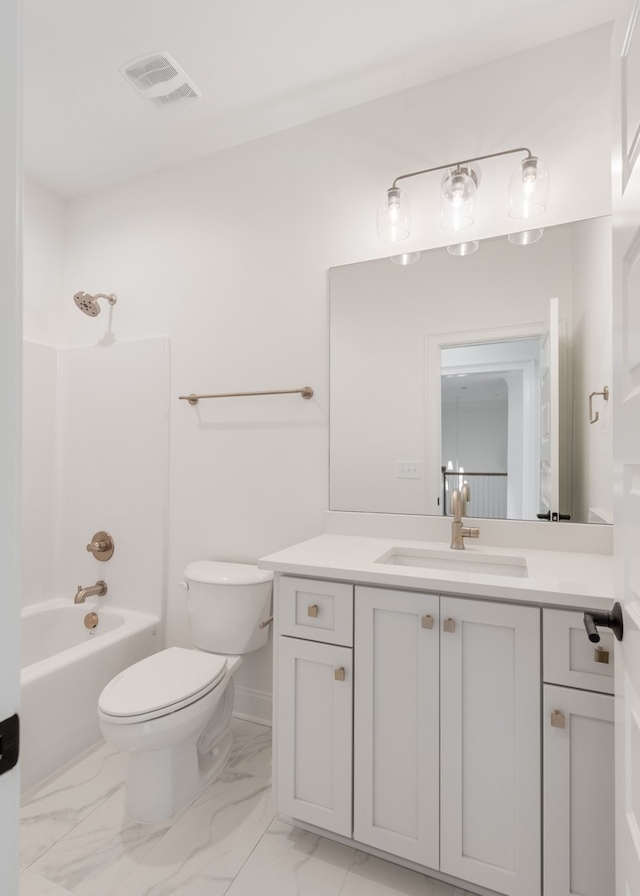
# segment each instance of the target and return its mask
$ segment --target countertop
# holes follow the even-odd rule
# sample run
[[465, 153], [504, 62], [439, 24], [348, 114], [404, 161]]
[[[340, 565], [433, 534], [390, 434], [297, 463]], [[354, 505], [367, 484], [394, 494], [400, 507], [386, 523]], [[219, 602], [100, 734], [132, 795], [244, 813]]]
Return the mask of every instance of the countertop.
[[[494, 547], [467, 543], [464, 551], [452, 551], [448, 543], [349, 535], [323, 534], [258, 560], [259, 567], [282, 573], [316, 578], [342, 580], [358, 583], [519, 602], [536, 605], [577, 609], [610, 610], [613, 602], [614, 567], [612, 555], [604, 555]], [[528, 573], [526, 577], [515, 577], [481, 572], [426, 568], [419, 566], [387, 564], [375, 561], [397, 550], [423, 552], [432, 551], [460, 562], [503, 558], [506, 564], [525, 559]]]

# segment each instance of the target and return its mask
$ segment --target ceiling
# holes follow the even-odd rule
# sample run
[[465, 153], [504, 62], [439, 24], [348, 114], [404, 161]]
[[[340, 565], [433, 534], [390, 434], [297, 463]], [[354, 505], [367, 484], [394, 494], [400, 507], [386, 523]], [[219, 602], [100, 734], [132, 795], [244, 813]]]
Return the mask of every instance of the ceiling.
[[[465, 69], [612, 21], [617, 0], [538, 0], [534, 4], [509, 0], [394, 0], [321, 0], [226, 0], [24, 0], [25, 130], [26, 175], [63, 197], [74, 197], [254, 139]], [[134, 58], [159, 51], [168, 52], [195, 82], [203, 97], [186, 107], [158, 110], [144, 100], [119, 73], [120, 67]]]

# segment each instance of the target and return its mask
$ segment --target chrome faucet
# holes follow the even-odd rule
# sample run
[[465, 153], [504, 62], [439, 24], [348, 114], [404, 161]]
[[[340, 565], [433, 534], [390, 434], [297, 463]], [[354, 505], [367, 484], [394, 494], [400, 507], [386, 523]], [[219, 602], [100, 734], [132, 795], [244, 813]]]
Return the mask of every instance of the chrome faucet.
[[460, 489], [454, 489], [451, 495], [450, 502], [450, 508], [454, 518], [452, 524], [451, 549], [461, 550], [465, 550], [464, 538], [468, 537], [475, 538], [479, 538], [479, 528], [462, 526], [462, 516], [466, 514], [466, 505], [470, 498], [470, 490], [468, 485], [465, 481]]
[[86, 598], [90, 596], [104, 596], [107, 592], [107, 586], [105, 582], [100, 580], [93, 586], [85, 587], [79, 586], [74, 598], [74, 603], [78, 604], [80, 603], [84, 603]]

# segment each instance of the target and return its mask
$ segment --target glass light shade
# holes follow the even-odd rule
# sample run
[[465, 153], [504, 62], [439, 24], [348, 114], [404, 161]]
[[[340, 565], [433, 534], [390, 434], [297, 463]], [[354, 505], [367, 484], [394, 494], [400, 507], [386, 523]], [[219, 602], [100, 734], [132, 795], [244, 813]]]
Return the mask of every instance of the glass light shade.
[[513, 233], [508, 234], [508, 241], [515, 245], [530, 245], [540, 240], [543, 234], [543, 229], [533, 229], [530, 230]]
[[477, 178], [472, 169], [459, 167], [447, 172], [442, 180], [441, 199], [441, 227], [446, 230], [459, 231], [466, 229], [474, 223], [475, 215], [476, 190]]
[[478, 241], [467, 241], [447, 246], [447, 251], [450, 255], [457, 256], [464, 256], [472, 254], [478, 249], [479, 245]]
[[403, 266], [410, 265], [416, 263], [420, 258], [420, 252], [412, 252], [410, 253], [404, 253], [399, 255], [391, 256], [391, 261], [396, 264]]
[[549, 186], [549, 172], [547, 166], [537, 157], [529, 156], [519, 164], [512, 174], [509, 185], [509, 216], [516, 218], [528, 219], [536, 216], [544, 212], [547, 205]]
[[410, 230], [410, 208], [408, 196], [397, 188], [393, 187], [386, 191], [379, 204], [377, 215], [377, 232], [380, 239], [388, 241], [399, 241], [408, 237]]

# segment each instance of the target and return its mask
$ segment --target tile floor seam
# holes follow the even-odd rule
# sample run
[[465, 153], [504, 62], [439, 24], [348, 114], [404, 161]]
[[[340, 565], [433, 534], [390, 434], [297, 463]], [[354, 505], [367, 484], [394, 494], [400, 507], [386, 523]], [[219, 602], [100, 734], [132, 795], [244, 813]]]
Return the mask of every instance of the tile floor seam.
[[238, 869], [233, 879], [225, 889], [225, 893], [231, 888], [243, 870], [245, 866], [268, 832], [273, 822], [277, 816], [277, 811], [274, 811], [264, 830], [260, 836], [256, 841], [248, 854]]
[[[33, 873], [43, 877], [40, 873], [32, 870], [33, 865], [40, 861], [52, 850], [59, 846], [61, 842], [67, 838], [75, 830], [94, 814], [108, 800], [104, 799], [86, 815], [79, 819], [63, 834], [52, 842], [40, 853], [31, 860], [28, 864], [24, 865], [25, 869], [31, 870]], [[111, 796], [115, 795], [121, 788], [118, 788]], [[55, 880], [50, 882], [55, 884]], [[49, 880], [47, 877], [43, 879]]]

